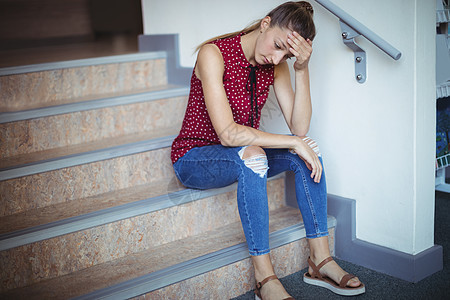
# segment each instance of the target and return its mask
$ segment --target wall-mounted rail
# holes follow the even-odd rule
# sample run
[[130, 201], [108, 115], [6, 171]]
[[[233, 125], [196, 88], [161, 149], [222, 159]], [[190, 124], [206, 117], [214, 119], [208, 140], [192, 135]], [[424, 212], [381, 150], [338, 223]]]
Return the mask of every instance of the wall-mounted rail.
[[342, 32], [342, 36], [344, 44], [354, 51], [355, 63], [355, 78], [360, 83], [364, 83], [366, 79], [366, 52], [356, 43], [354, 39], [359, 36], [362, 35], [395, 60], [398, 60], [401, 56], [401, 52], [368, 28], [343, 10], [335, 4], [328, 0], [314, 0], [333, 14], [339, 18]]

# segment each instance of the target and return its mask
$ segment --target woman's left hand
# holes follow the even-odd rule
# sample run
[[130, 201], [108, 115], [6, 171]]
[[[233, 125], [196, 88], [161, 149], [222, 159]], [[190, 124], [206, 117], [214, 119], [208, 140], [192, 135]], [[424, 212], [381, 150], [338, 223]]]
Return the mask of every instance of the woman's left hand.
[[296, 58], [296, 62], [294, 63], [294, 67], [295, 71], [299, 71], [305, 69], [308, 65], [312, 52], [312, 41], [308, 39], [306, 40], [299, 34], [294, 31], [288, 34], [288, 38], [287, 42], [289, 43], [290, 47], [290, 51]]

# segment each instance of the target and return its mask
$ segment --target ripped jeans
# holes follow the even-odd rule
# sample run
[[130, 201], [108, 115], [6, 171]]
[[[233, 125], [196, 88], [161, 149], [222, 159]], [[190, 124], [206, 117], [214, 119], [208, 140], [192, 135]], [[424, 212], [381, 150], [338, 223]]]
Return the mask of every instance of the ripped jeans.
[[267, 178], [278, 174], [284, 171], [293, 171], [295, 175], [296, 197], [304, 222], [307, 238], [316, 238], [328, 235], [327, 220], [327, 198], [325, 177], [323, 173], [320, 183], [315, 183], [310, 176], [311, 172], [297, 154], [291, 152], [287, 149], [263, 149], [266, 154], [242, 159], [242, 155], [246, 147], [225, 147], [221, 145], [214, 145], [194, 148], [189, 151], [174, 164], [174, 168], [176, 175], [183, 185], [189, 188], [200, 189], [220, 188], [238, 181], [237, 196], [237, 201], [239, 213], [247, 243], [250, 255], [255, 256], [270, 253], [269, 242], [269, 217], [267, 193]]

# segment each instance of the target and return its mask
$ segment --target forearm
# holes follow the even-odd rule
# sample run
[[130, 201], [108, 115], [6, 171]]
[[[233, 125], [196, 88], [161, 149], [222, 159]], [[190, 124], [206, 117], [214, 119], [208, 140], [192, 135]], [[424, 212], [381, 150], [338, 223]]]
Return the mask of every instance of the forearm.
[[307, 66], [305, 69], [296, 71], [295, 76], [295, 98], [291, 118], [291, 124], [290, 128], [292, 133], [299, 136], [305, 136], [309, 130], [312, 112], [311, 98], [310, 94], [309, 71]]
[[251, 145], [258, 146], [265, 148], [281, 148], [292, 149], [297, 147], [300, 142], [298, 137], [289, 135], [277, 134], [269, 133], [265, 132], [246, 126], [234, 123], [229, 126], [219, 135], [222, 145], [230, 147], [235, 147]]

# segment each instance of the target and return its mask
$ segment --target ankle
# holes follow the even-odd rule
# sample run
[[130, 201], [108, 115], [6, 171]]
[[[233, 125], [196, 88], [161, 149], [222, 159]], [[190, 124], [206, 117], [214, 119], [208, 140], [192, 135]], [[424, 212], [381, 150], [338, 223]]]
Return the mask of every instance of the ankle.
[[310, 258], [316, 265], [320, 263], [327, 258], [331, 256], [330, 253], [326, 253], [327, 252], [323, 253], [312, 253], [310, 254]]
[[270, 258], [271, 257], [267, 254], [268, 255], [258, 256], [252, 256], [253, 266], [254, 266], [255, 278], [256, 281], [259, 282], [270, 276], [275, 274]]
[[260, 282], [264, 280], [265, 279], [270, 276], [275, 275], [275, 273], [273, 272], [263, 272], [257, 271], [255, 268], [255, 278], [256, 282]]

